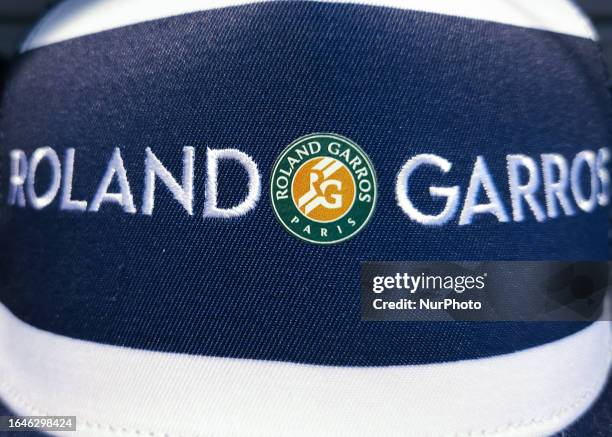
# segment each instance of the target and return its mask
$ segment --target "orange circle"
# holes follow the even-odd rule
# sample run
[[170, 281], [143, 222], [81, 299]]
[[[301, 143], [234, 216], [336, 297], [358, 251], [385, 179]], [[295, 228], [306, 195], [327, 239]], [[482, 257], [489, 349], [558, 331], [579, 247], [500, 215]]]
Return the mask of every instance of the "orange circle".
[[354, 204], [356, 188], [354, 179], [346, 165], [337, 159], [325, 156], [311, 159], [298, 168], [292, 182], [292, 200], [297, 209], [308, 218], [317, 222], [332, 222], [342, 217]]

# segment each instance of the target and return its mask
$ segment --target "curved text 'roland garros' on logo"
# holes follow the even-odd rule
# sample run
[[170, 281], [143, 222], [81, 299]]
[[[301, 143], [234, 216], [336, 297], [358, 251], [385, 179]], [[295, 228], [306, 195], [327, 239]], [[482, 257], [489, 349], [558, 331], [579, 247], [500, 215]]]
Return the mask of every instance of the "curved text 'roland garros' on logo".
[[283, 226], [292, 234], [304, 240], [319, 244], [329, 244], [341, 242], [357, 234], [366, 224], [372, 216], [376, 201], [376, 180], [374, 168], [364, 151], [351, 140], [335, 134], [319, 133], [299, 138], [286, 148], [275, 163], [272, 172], [271, 194], [272, 204], [277, 217]]

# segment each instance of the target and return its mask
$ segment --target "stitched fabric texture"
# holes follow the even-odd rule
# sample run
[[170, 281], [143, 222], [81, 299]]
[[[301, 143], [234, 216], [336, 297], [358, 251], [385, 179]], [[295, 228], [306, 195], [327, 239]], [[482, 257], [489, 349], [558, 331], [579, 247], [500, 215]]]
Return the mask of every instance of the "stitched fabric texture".
[[[182, 359], [221, 358], [233, 364], [268, 363], [340, 370], [397, 370], [401, 393], [410, 391], [410, 366], [445, 364], [484, 366], [494, 357], [516, 358], [515, 352], [552, 350], [570, 336], [587, 333], [597, 325], [573, 322], [522, 323], [516, 322], [363, 322], [360, 318], [360, 264], [365, 261], [442, 260], [607, 260], [608, 254], [610, 148], [612, 144], [612, 110], [597, 42], [585, 37], [489, 21], [403, 9], [343, 3], [273, 1], [188, 13], [87, 34], [25, 51], [14, 60], [0, 106], [0, 302], [19, 322], [49, 334], [67, 349], [76, 340], [88, 342], [78, 347], [115, 346], [130, 351], [156, 351]], [[316, 133], [351, 139], [343, 162], [326, 156], [298, 192], [307, 199], [321, 195], [317, 180], [342, 168], [342, 181], [356, 184], [350, 195], [360, 195], [359, 166], [367, 161], [367, 184], [376, 184], [375, 208], [359, 232], [332, 245], [297, 237], [285, 229], [272, 202], [278, 182], [275, 165], [289, 144]], [[500, 434], [554, 422], [554, 432], [588, 408], [605, 382], [609, 357], [603, 349], [601, 356], [580, 357], [583, 367], [568, 365], [573, 381], [584, 379], [584, 391], [560, 400], [554, 412], [521, 412], [493, 427], [473, 425], [458, 434]], [[11, 409], [54, 411], [10, 381], [0, 381], [0, 394]], [[135, 425], [90, 414], [90, 425], [164, 433], [164, 424]], [[28, 359], [15, 375], [40, 370]], [[74, 354], [80, 369], [87, 369], [88, 353]], [[523, 373], [527, 382], [540, 370], [530, 365]], [[288, 398], [301, 392], [291, 380], [287, 385]], [[319, 197], [317, 205], [335, 206], [332, 198]], [[563, 378], [559, 371], [542, 383]], [[49, 370], [63, 361], [50, 359]], [[576, 358], [562, 351], [560, 359]]]
[[[2, 250], [0, 298], [28, 323], [62, 334], [100, 342], [169, 351], [332, 364], [379, 365], [441, 361], [492, 355], [551, 341], [581, 328], [579, 324], [522, 325], [516, 324], [364, 324], [358, 320], [358, 265], [364, 260], [441, 259], [605, 259], [607, 223], [605, 209], [538, 222], [526, 205], [524, 222], [500, 223], [493, 214], [481, 214], [468, 226], [460, 226], [457, 219], [442, 227], [425, 227], [408, 219], [395, 202], [395, 178], [405, 160], [419, 153], [439, 153], [454, 164], [448, 176], [424, 167], [410, 190], [421, 210], [432, 213], [444, 205], [427, 194], [427, 183], [466, 186], [476, 156], [484, 155], [506, 207], [510, 209], [505, 156], [520, 152], [533, 156], [554, 151], [570, 159], [578, 150], [609, 145], [609, 104], [604, 95], [605, 78], [595, 43], [582, 38], [467, 19], [402, 10], [371, 8], [363, 15], [363, 6], [281, 2], [260, 4], [196, 13], [115, 29], [26, 52], [15, 65], [4, 96], [2, 126], [4, 149], [22, 148], [28, 155], [40, 145], [53, 145], [62, 157], [64, 148], [75, 147], [72, 198], [91, 200], [115, 147], [119, 147], [136, 205], [140, 207], [143, 190], [145, 150], [149, 146], [174, 176], [180, 180], [183, 147], [195, 147], [194, 216], [189, 216], [164, 187], [158, 186], [154, 215], [125, 214], [120, 207], [104, 203], [97, 214], [59, 211], [55, 204], [39, 211], [1, 206], [9, 218], [0, 236]], [[334, 131], [352, 138], [367, 151], [377, 169], [379, 199], [373, 219], [359, 236], [339, 246], [321, 248], [298, 241], [277, 225], [266, 194], [250, 214], [233, 220], [203, 219], [205, 148], [240, 148], [259, 164], [266, 193], [270, 169], [276, 156], [295, 138], [312, 131]], [[244, 198], [248, 179], [241, 165], [226, 160], [219, 170], [219, 203], [229, 207]], [[43, 162], [37, 180], [39, 194], [47, 185]]]

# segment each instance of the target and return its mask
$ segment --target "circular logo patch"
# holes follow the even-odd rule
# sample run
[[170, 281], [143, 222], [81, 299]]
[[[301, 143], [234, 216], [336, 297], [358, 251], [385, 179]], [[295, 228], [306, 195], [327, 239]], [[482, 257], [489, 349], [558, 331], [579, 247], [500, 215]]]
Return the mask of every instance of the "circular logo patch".
[[286, 148], [275, 163], [272, 173], [271, 190], [272, 204], [277, 217], [283, 226], [292, 234], [304, 240], [318, 244], [331, 244], [340, 242], [352, 237], [362, 229], [371, 217], [375, 207], [377, 191], [374, 167], [364, 151], [351, 140], [335, 134], [320, 133], [299, 138]]

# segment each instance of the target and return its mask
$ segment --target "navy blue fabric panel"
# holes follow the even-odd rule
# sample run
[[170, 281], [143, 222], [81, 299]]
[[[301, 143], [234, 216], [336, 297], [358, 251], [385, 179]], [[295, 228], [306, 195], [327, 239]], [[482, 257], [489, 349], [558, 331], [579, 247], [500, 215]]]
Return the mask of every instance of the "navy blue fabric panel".
[[[404, 161], [419, 153], [437, 153], [454, 163], [448, 175], [423, 171], [419, 207], [428, 212], [441, 207], [428, 196], [426, 183], [460, 184], [464, 193], [476, 155], [484, 155], [508, 208], [506, 154], [560, 152], [569, 159], [579, 150], [610, 146], [610, 110], [596, 44], [580, 38], [486, 22], [401, 10], [350, 5], [274, 2], [203, 12], [145, 23], [78, 38], [27, 52], [17, 60], [4, 94], [0, 127], [4, 155], [0, 191], [6, 197], [7, 150], [19, 148], [30, 154], [36, 147], [76, 148], [73, 198], [91, 200], [114, 147], [120, 147], [138, 210], [142, 200], [144, 149], [150, 146], [164, 164], [179, 178], [182, 147], [196, 147], [195, 216], [189, 217], [163, 186], [158, 186], [153, 216], [129, 215], [112, 205], [103, 205], [99, 213], [60, 212], [57, 201], [42, 211], [9, 207], [1, 198], [0, 259], [0, 300], [25, 322], [63, 335], [130, 347], [200, 354], [343, 365], [385, 365], [455, 360], [501, 354], [552, 341], [584, 327], [576, 323], [364, 323], [359, 320], [359, 262], [369, 260], [514, 260], [606, 259], [607, 213], [602, 209], [538, 223], [530, 215], [524, 223], [500, 223], [491, 215], [478, 217], [472, 226], [457, 226], [457, 219], [441, 227], [426, 227], [408, 219], [394, 199], [395, 179]], [[268, 198], [271, 165], [287, 144], [304, 134], [331, 131], [351, 138], [369, 154], [377, 171], [379, 198], [373, 219], [357, 237], [338, 245], [320, 247], [298, 240], [277, 224]], [[261, 202], [251, 214], [235, 220], [203, 219], [205, 148], [240, 148], [258, 163], [264, 184]], [[240, 166], [222, 166], [221, 199], [228, 205], [244, 195], [245, 176]]]

